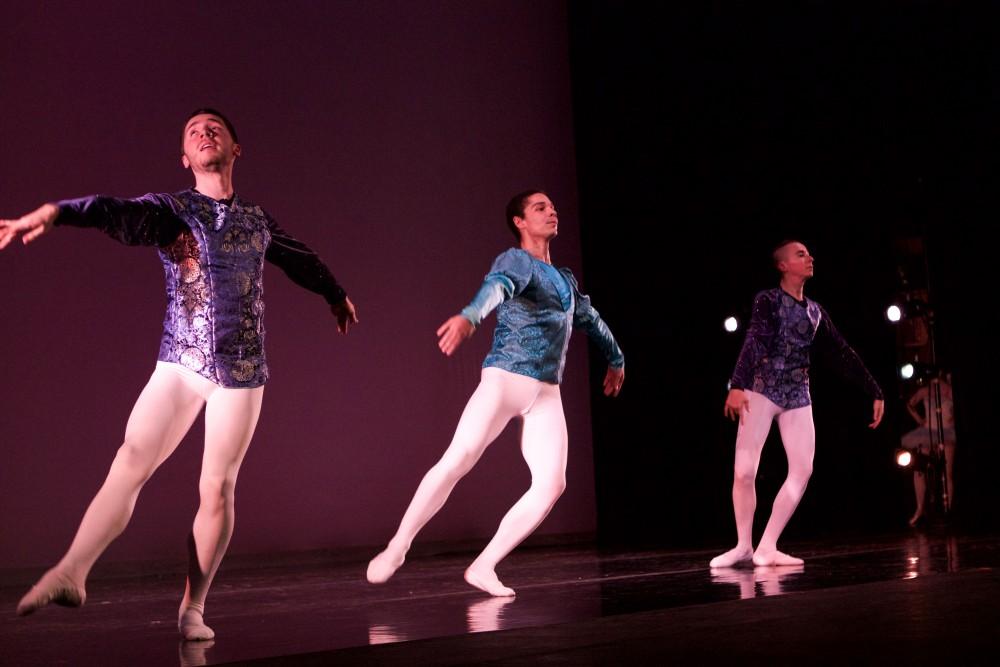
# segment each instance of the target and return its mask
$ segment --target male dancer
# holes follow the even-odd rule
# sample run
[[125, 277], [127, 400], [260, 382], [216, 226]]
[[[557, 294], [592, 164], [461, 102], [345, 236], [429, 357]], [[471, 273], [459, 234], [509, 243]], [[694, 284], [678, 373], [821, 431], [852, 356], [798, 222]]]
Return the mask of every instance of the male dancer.
[[[825, 310], [817, 303], [803, 296], [804, 284], [814, 273], [814, 260], [804, 245], [796, 240], [781, 243], [774, 251], [773, 260], [781, 276], [780, 287], [762, 292], [755, 299], [751, 322], [732, 379], [724, 410], [726, 415], [739, 422], [735, 454], [733, 500], [738, 539], [736, 547], [712, 559], [711, 567], [729, 567], [750, 559], [756, 566], [801, 565], [803, 560], [777, 551], [777, 541], [802, 496], [811, 473], [815, 442], [808, 374], [811, 350], [814, 344], [827, 350], [835, 357], [834, 366], [847, 378], [861, 385], [874, 400], [872, 428], [877, 427], [884, 414], [883, 392], [857, 355], [835, 328]], [[775, 418], [778, 423], [788, 462], [788, 475], [774, 502], [770, 518], [756, 550], [752, 547], [752, 526], [756, 502], [755, 479], [763, 445]]]
[[234, 525], [234, 490], [238, 471], [255, 429], [268, 372], [264, 352], [262, 273], [264, 259], [278, 265], [294, 282], [326, 298], [342, 334], [357, 320], [354, 306], [315, 252], [286, 234], [263, 209], [235, 194], [232, 179], [235, 161], [242, 151], [234, 127], [222, 113], [208, 108], [192, 112], [183, 127], [181, 163], [194, 173], [195, 188], [174, 194], [150, 194], [127, 200], [99, 196], [49, 203], [16, 220], [0, 220], [0, 250], [20, 234], [25, 245], [57, 226], [97, 227], [123, 244], [157, 246], [165, 271], [168, 302], [157, 366], [130, 414], [124, 438], [104, 483], [90, 505], [66, 554], [21, 600], [16, 611], [24, 616], [51, 602], [67, 606], [84, 604], [86, 578], [95, 561], [127, 524], [142, 486], [177, 446], [205, 405], [205, 448], [199, 485], [200, 504], [189, 540], [189, 572], [177, 623], [184, 640], [210, 640], [215, 634], [203, 621], [204, 605], [210, 585], [228, 545]]
[[493, 345], [483, 364], [481, 382], [465, 408], [452, 442], [442, 457], [425, 475], [388, 546], [370, 562], [366, 575], [370, 583], [384, 583], [401, 566], [416, 534], [441, 508], [457, 482], [473, 467], [481, 455], [512, 418], [523, 418], [521, 451], [531, 471], [531, 486], [505, 515], [495, 536], [465, 572], [466, 582], [494, 596], [513, 596], [514, 591], [500, 583], [494, 567], [543, 521], [564, 489], [567, 454], [567, 434], [559, 390], [572, 326], [582, 327], [603, 352], [609, 364], [604, 381], [604, 394], [618, 396], [624, 380], [624, 357], [613, 336], [568, 269], [557, 269], [551, 264], [550, 245], [559, 230], [555, 206], [544, 192], [532, 190], [515, 195], [506, 207], [505, 219], [521, 246], [499, 254], [473, 302], [438, 328], [440, 351], [450, 356], [494, 308], [498, 309]]

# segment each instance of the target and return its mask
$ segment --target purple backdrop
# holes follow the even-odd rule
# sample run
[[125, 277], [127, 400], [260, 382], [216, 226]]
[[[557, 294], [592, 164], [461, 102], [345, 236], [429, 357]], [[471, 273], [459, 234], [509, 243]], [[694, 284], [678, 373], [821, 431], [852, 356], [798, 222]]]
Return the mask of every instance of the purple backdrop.
[[[565, 9], [563, 2], [320, 2], [6, 3], [0, 11], [0, 84], [4, 104], [0, 135], [0, 215], [12, 218], [47, 200], [98, 192], [122, 196], [181, 189], [192, 182], [179, 163], [179, 134], [186, 112], [203, 104], [229, 112], [245, 148], [236, 170], [237, 191], [266, 207], [286, 229], [319, 250], [358, 306], [362, 325], [341, 339], [321, 298], [294, 287], [274, 266], [265, 269], [270, 379], [260, 423], [238, 486], [234, 552], [376, 544], [388, 539], [422, 474], [441, 453], [478, 378], [493, 320], [451, 360], [437, 352], [434, 330], [471, 298], [494, 256], [511, 244], [500, 213], [508, 195], [526, 186], [546, 187], [560, 208], [563, 226], [554, 250], [556, 262], [581, 271]], [[164, 303], [162, 273], [154, 249], [122, 247], [94, 230], [60, 229], [28, 248], [18, 245], [0, 253], [0, 452], [0, 566], [50, 563], [62, 553], [119, 444], [130, 409], [155, 363]], [[130, 526], [105, 559], [181, 558], [195, 508], [202, 435], [200, 422], [145, 488]], [[487, 537], [530, 479], [509, 427], [422, 535], [423, 540]], [[571, 439], [569, 488], [540, 532], [557, 533], [594, 530], [594, 493], [585, 340], [576, 336], [562, 389]]]

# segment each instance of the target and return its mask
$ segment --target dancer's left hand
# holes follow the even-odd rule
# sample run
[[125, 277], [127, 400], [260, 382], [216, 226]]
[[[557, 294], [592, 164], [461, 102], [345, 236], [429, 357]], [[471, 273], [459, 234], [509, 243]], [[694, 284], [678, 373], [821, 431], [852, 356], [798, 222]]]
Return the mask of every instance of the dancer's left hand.
[[337, 320], [337, 329], [342, 334], [348, 333], [349, 329], [352, 324], [358, 324], [359, 322], [354, 304], [346, 296], [345, 299], [337, 304], [331, 305], [331, 311]]
[[604, 395], [617, 397], [621, 390], [625, 377], [624, 367], [616, 368], [609, 366], [603, 383]]
[[880, 424], [884, 414], [884, 400], [875, 400], [873, 407], [873, 422], [869, 426], [869, 428], [874, 429]]

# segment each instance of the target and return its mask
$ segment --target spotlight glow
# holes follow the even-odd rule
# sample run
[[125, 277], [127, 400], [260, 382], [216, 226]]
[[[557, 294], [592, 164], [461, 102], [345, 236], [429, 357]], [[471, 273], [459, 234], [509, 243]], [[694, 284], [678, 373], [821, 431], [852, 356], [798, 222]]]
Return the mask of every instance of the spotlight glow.
[[909, 451], [904, 451], [897, 454], [896, 459], [897, 464], [901, 467], [905, 467], [909, 466], [912, 462], [912, 455]]
[[914, 368], [912, 364], [908, 363], [900, 367], [899, 373], [901, 378], [905, 380], [911, 379], [914, 374]]
[[739, 322], [737, 318], [733, 316], [726, 318], [723, 324], [725, 330], [731, 333], [737, 331], [739, 327]]
[[889, 321], [895, 323], [900, 321], [902, 317], [902, 312], [899, 306], [894, 304], [888, 307], [886, 311], [886, 316]]

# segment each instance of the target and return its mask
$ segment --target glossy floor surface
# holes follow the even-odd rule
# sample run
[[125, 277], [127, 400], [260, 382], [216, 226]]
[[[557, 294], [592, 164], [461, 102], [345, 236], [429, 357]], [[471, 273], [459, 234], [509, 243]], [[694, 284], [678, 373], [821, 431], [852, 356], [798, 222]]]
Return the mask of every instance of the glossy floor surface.
[[0, 665], [101, 665], [538, 664], [666, 664], [675, 660], [713, 662], [736, 656], [755, 662], [868, 662], [901, 655], [916, 663], [953, 659], [962, 664], [978, 663], [977, 650], [991, 646], [1000, 623], [1000, 541], [995, 536], [911, 533], [858, 540], [784, 545], [807, 561], [803, 567], [708, 569], [713, 551], [604, 551], [588, 545], [522, 548], [502, 565], [501, 578], [518, 592], [515, 598], [491, 598], [465, 585], [461, 575], [472, 554], [447, 552], [412, 557], [388, 584], [373, 587], [365, 582], [362, 556], [316, 553], [231, 558], [224, 565], [211, 595], [206, 620], [218, 633], [214, 642], [179, 643], [173, 622], [184, 576], [181, 565], [107, 569], [88, 582], [88, 604], [82, 609], [47, 608], [28, 618], [15, 618], [12, 609], [37, 572], [0, 572], [0, 603], [7, 611], [0, 627]]

